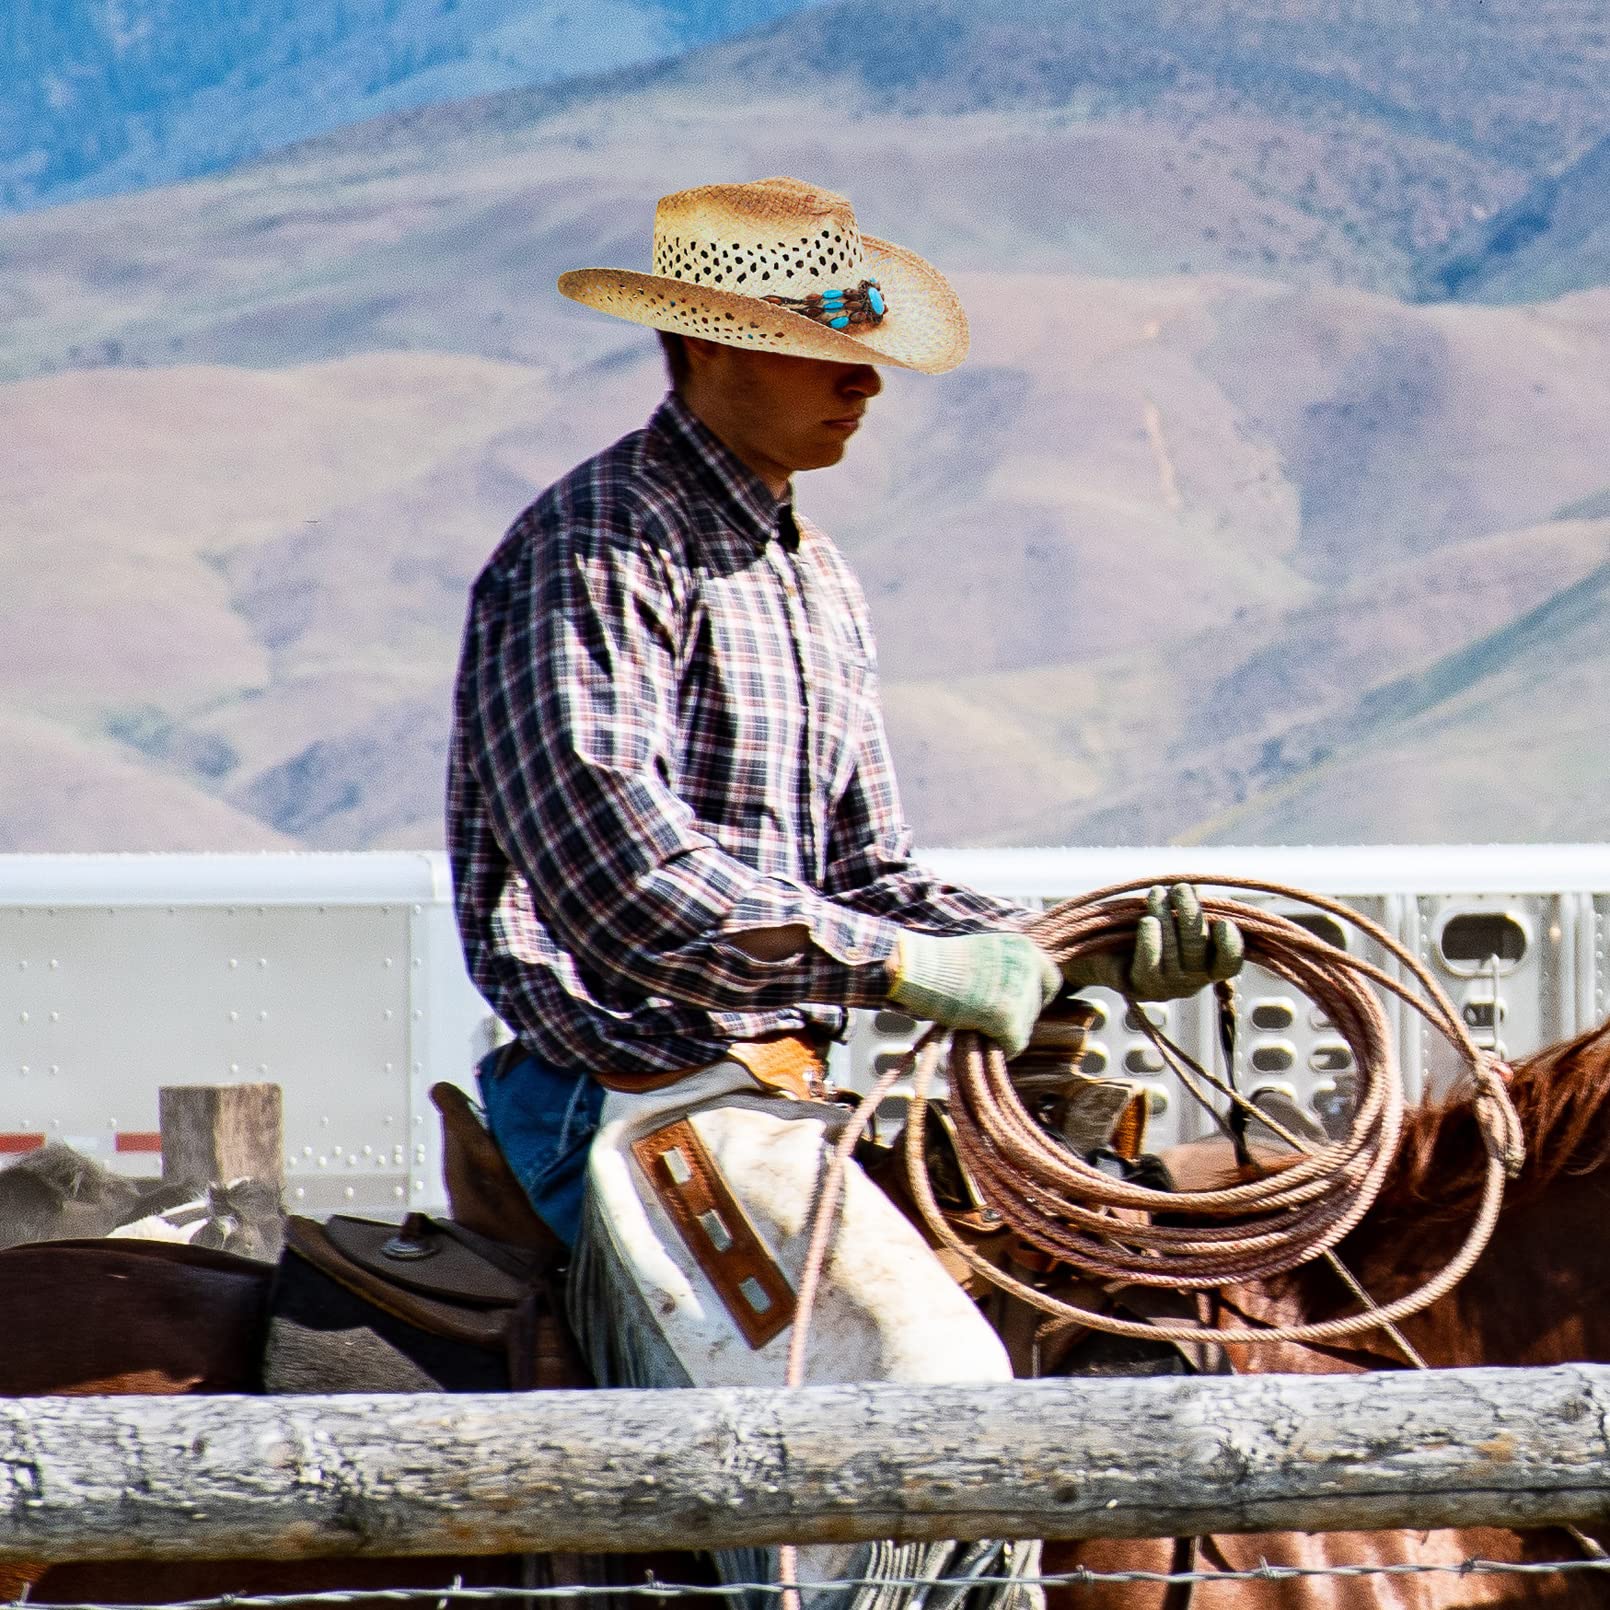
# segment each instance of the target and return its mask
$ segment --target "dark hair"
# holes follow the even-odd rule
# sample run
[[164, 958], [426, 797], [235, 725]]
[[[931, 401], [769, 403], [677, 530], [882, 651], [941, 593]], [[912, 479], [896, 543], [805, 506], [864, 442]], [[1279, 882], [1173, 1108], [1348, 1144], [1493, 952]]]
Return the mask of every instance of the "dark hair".
[[657, 333], [662, 349], [670, 382], [673, 389], [680, 389], [690, 373], [686, 346], [681, 334], [660, 329]]
[[665, 372], [670, 378], [671, 390], [680, 391], [687, 376], [687, 345], [675, 330], [655, 330], [655, 334], [660, 338], [660, 350], [665, 356]]

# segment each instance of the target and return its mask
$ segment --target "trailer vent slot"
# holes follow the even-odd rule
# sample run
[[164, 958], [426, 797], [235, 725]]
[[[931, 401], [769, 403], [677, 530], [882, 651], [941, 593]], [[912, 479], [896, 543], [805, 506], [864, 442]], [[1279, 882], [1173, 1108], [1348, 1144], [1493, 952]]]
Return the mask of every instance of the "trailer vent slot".
[[1250, 1065], [1259, 1073], [1277, 1073], [1287, 1071], [1293, 1067], [1296, 1059], [1293, 1047], [1285, 1043], [1278, 1042], [1256, 1046], [1249, 1056]]
[[1443, 927], [1440, 939], [1440, 950], [1444, 961], [1463, 970], [1479, 969], [1496, 956], [1503, 964], [1516, 964], [1524, 958], [1527, 947], [1527, 935], [1520, 921], [1512, 914], [1501, 912], [1465, 912], [1450, 918]]
[[1340, 921], [1326, 913], [1320, 912], [1289, 913], [1291, 921], [1327, 944], [1344, 951], [1349, 949], [1347, 932]]

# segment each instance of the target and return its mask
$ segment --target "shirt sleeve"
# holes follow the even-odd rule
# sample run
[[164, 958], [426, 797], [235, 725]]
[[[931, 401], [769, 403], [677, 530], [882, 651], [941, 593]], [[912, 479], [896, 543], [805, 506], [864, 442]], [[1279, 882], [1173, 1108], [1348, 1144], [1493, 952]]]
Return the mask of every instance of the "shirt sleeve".
[[[725, 852], [702, 827], [675, 788], [679, 643], [690, 583], [652, 517], [607, 508], [551, 507], [535, 521], [501, 620], [488, 622], [478, 667], [461, 687], [459, 715], [497, 837], [552, 934], [579, 962], [614, 986], [723, 1012], [803, 1004], [876, 1005], [887, 996], [885, 967], [899, 933], [894, 924], [788, 880], [761, 874]], [[749, 957], [733, 940], [746, 931], [790, 925], [804, 927], [811, 943], [795, 956], [770, 962]]]

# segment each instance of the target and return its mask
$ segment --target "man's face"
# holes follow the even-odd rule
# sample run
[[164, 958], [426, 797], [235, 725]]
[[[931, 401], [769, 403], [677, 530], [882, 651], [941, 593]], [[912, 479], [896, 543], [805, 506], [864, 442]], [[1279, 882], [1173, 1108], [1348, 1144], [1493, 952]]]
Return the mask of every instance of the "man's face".
[[824, 467], [839, 462], [871, 398], [883, 388], [881, 378], [871, 365], [828, 362], [746, 349], [688, 338], [690, 375], [683, 389], [684, 399], [714, 432], [779, 493], [793, 472]]

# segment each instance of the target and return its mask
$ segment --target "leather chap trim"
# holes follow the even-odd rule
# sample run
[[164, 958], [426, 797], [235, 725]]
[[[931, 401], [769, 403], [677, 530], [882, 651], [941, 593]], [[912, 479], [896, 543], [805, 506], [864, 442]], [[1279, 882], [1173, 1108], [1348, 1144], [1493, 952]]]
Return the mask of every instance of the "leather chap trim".
[[694, 1260], [712, 1284], [733, 1321], [752, 1349], [759, 1349], [789, 1327], [795, 1316], [796, 1296], [690, 1121], [684, 1116], [633, 1141], [631, 1150], [648, 1183], [672, 1220]]

